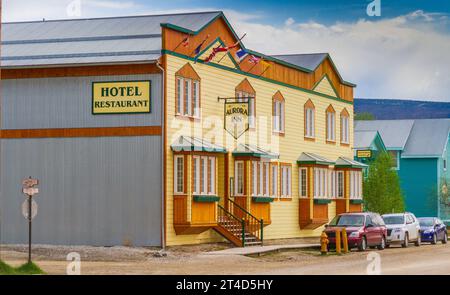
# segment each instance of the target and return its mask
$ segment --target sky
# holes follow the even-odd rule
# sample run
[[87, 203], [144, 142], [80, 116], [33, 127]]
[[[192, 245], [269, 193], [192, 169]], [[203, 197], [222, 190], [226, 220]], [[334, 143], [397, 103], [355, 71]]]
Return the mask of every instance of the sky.
[[[335, 0], [297, 1], [271, 0], [261, 1], [229, 0], [225, 1], [185, 0], [155, 1], [150, 0], [3, 0], [2, 20], [6, 22], [32, 20], [78, 18], [201, 11], [222, 10], [232, 25], [239, 34], [248, 33], [243, 41], [246, 47], [267, 54], [312, 53], [329, 52], [344, 79], [358, 85], [355, 91], [355, 97], [366, 98], [407, 99], [450, 102], [450, 0], [374, 0]], [[369, 15], [366, 10], [378, 3]]]

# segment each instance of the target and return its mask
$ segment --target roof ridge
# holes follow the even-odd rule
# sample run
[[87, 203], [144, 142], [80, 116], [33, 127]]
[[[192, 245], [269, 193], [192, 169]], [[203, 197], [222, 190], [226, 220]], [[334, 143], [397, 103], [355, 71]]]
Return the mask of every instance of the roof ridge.
[[325, 52], [321, 52], [317, 53], [299, 53], [285, 54], [281, 54], [269, 55], [273, 57], [278, 56], [289, 56], [306, 55], [318, 55], [322, 54], [329, 55], [329, 53]]
[[218, 13], [223, 13], [223, 11], [218, 10], [214, 11], [207, 11], [178, 13], [160, 14], [156, 14], [152, 15], [152, 14], [117, 16], [101, 17], [83, 18], [61, 19], [40, 20], [30, 21], [3, 22], [2, 21], [2, 25], [15, 24], [39, 23], [54, 22], [59, 22], [78, 21], [97, 20], [114, 19], [137, 18], [152, 17], [167, 16], [188, 15], [199, 14]]

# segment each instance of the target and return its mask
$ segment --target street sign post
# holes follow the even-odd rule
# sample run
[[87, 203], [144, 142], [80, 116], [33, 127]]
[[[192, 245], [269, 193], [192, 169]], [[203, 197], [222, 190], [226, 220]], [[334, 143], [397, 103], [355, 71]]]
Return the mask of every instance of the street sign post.
[[28, 221], [29, 229], [29, 244], [28, 259], [28, 263], [31, 263], [31, 251], [32, 245], [31, 247], [32, 239], [32, 221], [37, 214], [37, 210], [38, 208], [37, 203], [32, 198], [39, 193], [39, 189], [35, 186], [39, 184], [39, 182], [37, 179], [33, 179], [31, 176], [22, 181], [22, 191], [28, 198], [22, 205], [22, 212]]

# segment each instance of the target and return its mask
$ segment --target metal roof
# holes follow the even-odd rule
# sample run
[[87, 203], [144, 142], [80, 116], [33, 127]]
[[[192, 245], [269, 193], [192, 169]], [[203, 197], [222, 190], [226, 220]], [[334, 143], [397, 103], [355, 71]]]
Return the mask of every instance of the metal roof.
[[403, 150], [405, 146], [409, 136], [415, 120], [380, 120], [362, 121], [356, 120], [354, 127], [355, 131], [378, 131], [382, 138], [387, 149], [394, 149]]
[[37, 66], [61, 64], [71, 64], [103, 62], [119, 62], [154, 61], [160, 56], [161, 48], [161, 24], [167, 23], [185, 28], [193, 31], [197, 31], [221, 14], [221, 12], [201, 12], [195, 13], [104, 18], [90, 19], [59, 20], [7, 23], [2, 24], [2, 66], [6, 67], [25, 66]]
[[223, 147], [212, 143], [200, 138], [184, 136], [180, 136], [171, 146], [172, 151], [180, 152], [184, 151], [185, 152], [197, 151], [208, 152], [222, 153], [226, 153], [228, 151]]
[[317, 68], [328, 55], [327, 53], [317, 53], [313, 54], [302, 54], [280, 55], [272, 55], [272, 57], [297, 66], [313, 71]]
[[354, 135], [354, 147], [355, 149], [359, 149], [370, 148], [378, 133], [377, 131], [363, 131], [355, 130]]
[[313, 153], [303, 152], [300, 156], [297, 161], [298, 164], [309, 164], [311, 163], [325, 165], [332, 165], [335, 163], [334, 162], [326, 158]]
[[415, 120], [414, 125], [409, 136], [407, 143], [402, 153], [402, 157], [441, 157], [447, 143], [450, 130], [450, 119], [423, 119], [421, 120]]
[[336, 160], [335, 165], [335, 167], [343, 167], [360, 168], [365, 168], [369, 166], [367, 165], [362, 163], [345, 157], [340, 157]]
[[268, 151], [253, 145], [245, 144], [239, 144], [235, 150], [233, 151], [233, 155], [236, 156], [251, 156], [265, 158], [273, 159], [277, 159], [279, 158], [279, 154]]

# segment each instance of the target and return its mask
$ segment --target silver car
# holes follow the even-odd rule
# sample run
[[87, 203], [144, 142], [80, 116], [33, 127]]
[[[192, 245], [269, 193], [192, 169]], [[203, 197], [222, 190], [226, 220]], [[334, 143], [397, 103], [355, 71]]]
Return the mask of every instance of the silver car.
[[409, 243], [414, 242], [415, 246], [420, 246], [421, 242], [420, 225], [418, 220], [413, 213], [406, 212], [405, 213], [391, 214], [386, 214], [382, 216], [387, 228], [387, 246], [394, 244], [400, 244], [404, 248], [409, 246]]

